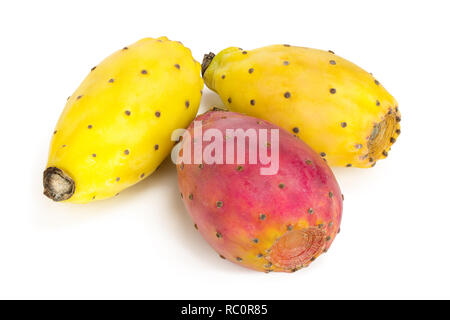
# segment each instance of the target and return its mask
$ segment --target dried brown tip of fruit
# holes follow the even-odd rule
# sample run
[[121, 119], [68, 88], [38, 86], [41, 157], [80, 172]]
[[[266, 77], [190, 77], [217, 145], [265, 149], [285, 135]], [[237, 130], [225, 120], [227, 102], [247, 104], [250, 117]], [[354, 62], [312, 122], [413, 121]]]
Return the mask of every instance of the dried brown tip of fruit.
[[309, 264], [311, 260], [321, 254], [325, 247], [326, 239], [325, 241], [326, 234], [324, 231], [314, 227], [309, 227], [298, 230], [288, 231], [271, 246], [269, 255], [265, 258], [275, 266], [288, 272], [289, 270], [300, 268]]
[[75, 190], [75, 183], [72, 178], [59, 168], [53, 167], [48, 167], [44, 172], [43, 177], [44, 195], [55, 201], [63, 201], [68, 199], [74, 194]]
[[383, 118], [381, 122], [375, 124], [373, 127], [368, 140], [369, 158], [375, 159], [375, 161], [381, 158], [384, 150], [388, 149], [391, 144], [392, 144], [391, 139], [394, 135], [398, 126], [397, 117], [396, 112], [389, 111]]
[[204, 55], [204, 56], [201, 67], [201, 72], [202, 76], [203, 76], [215, 56], [215, 54], [211, 52], [209, 53]]

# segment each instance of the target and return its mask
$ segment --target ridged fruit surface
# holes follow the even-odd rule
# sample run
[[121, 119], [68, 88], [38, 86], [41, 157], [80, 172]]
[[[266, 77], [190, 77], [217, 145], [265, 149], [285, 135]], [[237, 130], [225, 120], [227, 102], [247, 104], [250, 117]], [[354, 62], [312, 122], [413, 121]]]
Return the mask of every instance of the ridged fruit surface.
[[[254, 129], [259, 133], [266, 128], [272, 137], [272, 129], [279, 130], [279, 171], [272, 175], [261, 175], [260, 167], [268, 167], [259, 160], [254, 164], [228, 164], [186, 163], [182, 162], [184, 150], [195, 150], [193, 145], [199, 141], [183, 137], [181, 156], [177, 165], [179, 187], [183, 201], [193, 221], [195, 227], [220, 256], [239, 265], [259, 271], [293, 272], [307, 266], [320, 255], [328, 250], [340, 229], [343, 203], [342, 195], [336, 179], [325, 161], [305, 143], [290, 133], [266, 121], [232, 112], [218, 111], [210, 111], [196, 118], [200, 122], [203, 133], [212, 128], [219, 130], [223, 135], [223, 150], [226, 150], [227, 129]], [[247, 139], [245, 151], [248, 157], [250, 144]], [[187, 131], [193, 136], [194, 127], [192, 123]], [[202, 150], [208, 149], [208, 142], [203, 142]]]
[[354, 64], [336, 55], [332, 52], [287, 45], [275, 45], [248, 51], [233, 47], [224, 50], [215, 56], [211, 53], [205, 56], [202, 70], [205, 83], [208, 87], [219, 94], [223, 102], [230, 110], [265, 119], [284, 128], [302, 139], [333, 166], [372, 167], [377, 160], [387, 157], [388, 152], [400, 133], [400, 115], [396, 101], [373, 76]]
[[200, 64], [194, 60], [189, 49], [178, 42], [162, 37], [157, 39], [146, 38], [116, 52], [94, 67], [78, 88], [68, 100], [54, 131], [48, 158], [47, 168], [44, 173], [44, 194], [54, 200], [81, 203], [108, 198], [150, 175], [166, 157], [172, 148], [171, 134], [174, 129], [187, 127], [197, 113], [200, 101], [203, 84], [200, 74]]

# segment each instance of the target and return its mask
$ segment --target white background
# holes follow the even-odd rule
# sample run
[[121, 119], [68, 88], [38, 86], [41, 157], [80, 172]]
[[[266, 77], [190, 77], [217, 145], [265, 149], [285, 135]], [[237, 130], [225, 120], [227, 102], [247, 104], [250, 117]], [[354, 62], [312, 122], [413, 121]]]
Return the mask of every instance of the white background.
[[[211, 1], [78, 1], [3, 1], [0, 5], [0, 93], [1, 117], [0, 298], [233, 298], [237, 299], [388, 298], [450, 298], [450, 238], [449, 179], [450, 81], [449, 9], [447, 1]], [[235, 46], [251, 49], [270, 44], [283, 43], [332, 50], [373, 73], [397, 99], [402, 113], [402, 134], [386, 160], [380, 161], [374, 169], [338, 168], [334, 170], [345, 196], [342, 230], [329, 251], [306, 269], [294, 274], [264, 274], [245, 269], [219, 258], [195, 230], [179, 196], [175, 166], [168, 161], [150, 178], [112, 199], [85, 205], [54, 203], [42, 195], [42, 172], [45, 168], [49, 143], [54, 126], [67, 100], [92, 67], [112, 52], [147, 36], [154, 37], [163, 35], [183, 42], [200, 62], [204, 53]], [[213, 104], [221, 104], [217, 96], [205, 88], [202, 111]]]

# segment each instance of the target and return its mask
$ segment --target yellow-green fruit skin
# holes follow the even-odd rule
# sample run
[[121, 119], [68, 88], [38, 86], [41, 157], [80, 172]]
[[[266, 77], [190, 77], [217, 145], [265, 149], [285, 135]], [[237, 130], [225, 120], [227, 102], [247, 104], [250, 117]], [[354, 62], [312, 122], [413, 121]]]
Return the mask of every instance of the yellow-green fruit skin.
[[203, 81], [200, 75], [201, 67], [193, 58], [189, 49], [178, 42], [162, 37], [157, 39], [145, 38], [112, 54], [94, 68], [68, 100], [54, 131], [48, 158], [47, 168], [56, 167], [72, 178], [75, 184], [75, 193], [65, 202], [83, 203], [112, 197], [124, 189], [138, 182], [152, 173], [170, 152], [174, 142], [170, 140], [173, 130], [187, 127], [197, 114], [203, 87]]
[[214, 57], [204, 73], [203, 77], [207, 86], [219, 94], [223, 102], [230, 110], [265, 119], [288, 130], [306, 142], [332, 166], [372, 167], [378, 159], [385, 158], [390, 148], [400, 133], [400, 115], [396, 101], [373, 76], [354, 64], [328, 51], [285, 45], [274, 45], [244, 52], [241, 48], [231, 47], [222, 51]]

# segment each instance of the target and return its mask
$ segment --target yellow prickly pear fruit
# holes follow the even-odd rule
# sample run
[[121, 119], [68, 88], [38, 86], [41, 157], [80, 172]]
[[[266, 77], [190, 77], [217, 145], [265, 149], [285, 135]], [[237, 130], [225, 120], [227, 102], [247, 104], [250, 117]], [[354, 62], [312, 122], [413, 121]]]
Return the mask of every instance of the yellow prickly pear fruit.
[[150, 175], [166, 157], [172, 148], [171, 134], [174, 129], [187, 127], [197, 113], [200, 102], [203, 83], [200, 74], [200, 64], [194, 60], [189, 49], [179, 43], [163, 37], [157, 39], [145, 38], [114, 53], [94, 68], [69, 99], [54, 131], [47, 166], [44, 175], [44, 194], [54, 200], [81, 203], [108, 198]]
[[287, 45], [274, 45], [249, 51], [234, 47], [227, 48], [215, 56], [211, 53], [205, 56], [202, 66], [202, 72], [205, 83], [209, 88], [218, 93], [226, 106], [231, 110], [268, 120], [288, 130], [306, 142], [331, 165], [340, 166], [370, 167], [375, 165], [376, 161], [387, 156], [388, 152], [400, 133], [400, 115], [396, 101], [373, 76], [352, 63], [336, 55], [332, 52]]

